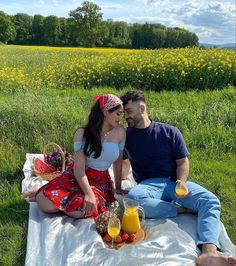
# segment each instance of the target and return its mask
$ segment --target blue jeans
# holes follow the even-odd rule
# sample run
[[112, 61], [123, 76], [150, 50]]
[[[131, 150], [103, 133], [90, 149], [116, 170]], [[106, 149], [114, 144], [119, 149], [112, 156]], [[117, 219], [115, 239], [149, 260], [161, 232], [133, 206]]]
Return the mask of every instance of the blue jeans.
[[197, 234], [198, 238], [197, 245], [211, 243], [215, 245], [219, 248], [219, 244], [218, 240], [220, 229], [220, 203], [217, 197], [212, 193], [199, 185], [189, 181], [186, 183], [189, 190], [188, 196], [184, 198], [177, 198], [175, 194], [175, 187], [176, 183], [167, 178], [151, 178], [143, 181], [129, 191], [127, 197], [137, 200], [144, 209], [147, 218], [168, 218], [177, 216], [177, 208], [174, 202], [176, 202], [182, 206], [193, 210], [198, 213], [197, 228]]

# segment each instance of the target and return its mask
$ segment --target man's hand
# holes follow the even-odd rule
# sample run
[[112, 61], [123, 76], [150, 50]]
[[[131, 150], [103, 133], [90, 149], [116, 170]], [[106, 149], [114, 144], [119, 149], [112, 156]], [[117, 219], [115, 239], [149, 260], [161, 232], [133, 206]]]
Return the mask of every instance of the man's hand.
[[180, 180], [177, 180], [176, 183], [175, 192], [177, 197], [186, 197], [188, 195], [189, 191], [187, 187], [186, 183]]

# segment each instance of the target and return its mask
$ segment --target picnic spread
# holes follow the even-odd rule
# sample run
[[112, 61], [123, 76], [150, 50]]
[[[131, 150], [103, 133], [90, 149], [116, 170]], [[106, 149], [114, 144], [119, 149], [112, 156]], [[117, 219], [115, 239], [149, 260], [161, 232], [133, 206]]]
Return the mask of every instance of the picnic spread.
[[[66, 216], [62, 212], [54, 214], [48, 214], [41, 211], [36, 202], [29, 202], [29, 216], [26, 259], [25, 266], [38, 265], [66, 265], [70, 266], [75, 265], [103, 265], [107, 266], [114, 265], [118, 266], [121, 265], [153, 265], [170, 266], [195, 265], [194, 261], [200, 252], [195, 243], [197, 238], [196, 234], [197, 216], [189, 214], [182, 214], [175, 218], [161, 219], [146, 219], [140, 228], [136, 233], [136, 240], [132, 243], [128, 243], [127, 239], [121, 244], [115, 244], [115, 248], [111, 249], [109, 241], [104, 241], [102, 235], [98, 233], [94, 218], [76, 219]], [[44, 154], [32, 154], [28, 153], [26, 156], [26, 161], [23, 168], [25, 178], [22, 181], [22, 191], [39, 188], [48, 182], [34, 173], [34, 162], [36, 158], [43, 160]], [[221, 222], [221, 231], [219, 239], [222, 254], [236, 256], [236, 247], [230, 240], [226, 232], [223, 224]], [[135, 185], [131, 171], [128, 179], [122, 181], [122, 189], [129, 189]], [[123, 204], [123, 198], [120, 194], [115, 196], [119, 203]], [[109, 172], [113, 179], [113, 172], [110, 167]]]

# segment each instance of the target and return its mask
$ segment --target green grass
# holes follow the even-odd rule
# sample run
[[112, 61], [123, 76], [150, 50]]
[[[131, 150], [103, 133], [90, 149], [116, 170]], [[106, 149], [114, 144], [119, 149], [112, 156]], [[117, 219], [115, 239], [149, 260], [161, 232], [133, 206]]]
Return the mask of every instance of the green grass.
[[[120, 91], [110, 88], [100, 88], [91, 90], [78, 89], [68, 90], [55, 90], [51, 89], [22, 91], [9, 92], [5, 91], [0, 97], [0, 124], [1, 128], [0, 143], [0, 230], [1, 241], [0, 246], [0, 265], [24, 265], [26, 246], [28, 211], [28, 204], [20, 197], [21, 183], [23, 176], [22, 170], [26, 153], [40, 153], [45, 144], [51, 141], [55, 142], [72, 152], [74, 131], [78, 125], [83, 125], [86, 121], [89, 110], [93, 102], [93, 96], [102, 92], [109, 92], [121, 96], [126, 90]], [[179, 127], [183, 134], [190, 151], [190, 160], [191, 166], [190, 179], [205, 187], [214, 193], [220, 198], [222, 205], [222, 220], [232, 241], [236, 244], [236, 212], [235, 208], [236, 204], [236, 158], [235, 154], [236, 150], [236, 95], [235, 88], [229, 87], [222, 90], [206, 91], [172, 92], [164, 92], [158, 93], [151, 91], [146, 92], [149, 112], [153, 119], [172, 124]]]
[[20, 193], [20, 183], [21, 179], [17, 178], [14, 182], [8, 182], [6, 178], [1, 180], [0, 193], [0, 237], [1, 241], [0, 248], [0, 265], [24, 265], [25, 256], [26, 252], [26, 238], [27, 234], [28, 214], [28, 204], [21, 198]]

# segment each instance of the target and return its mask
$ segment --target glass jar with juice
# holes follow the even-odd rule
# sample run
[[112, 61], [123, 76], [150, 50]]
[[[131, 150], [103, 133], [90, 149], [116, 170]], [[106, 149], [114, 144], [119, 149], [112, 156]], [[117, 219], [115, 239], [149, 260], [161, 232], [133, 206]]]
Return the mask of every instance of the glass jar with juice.
[[136, 233], [141, 227], [139, 216], [139, 212], [138, 211], [140, 210], [142, 217], [142, 223], [144, 223], [145, 217], [144, 209], [141, 206], [140, 207], [138, 202], [132, 199], [126, 198], [123, 199], [124, 207], [124, 214], [123, 214], [121, 226], [123, 231], [127, 232], [129, 234]]

